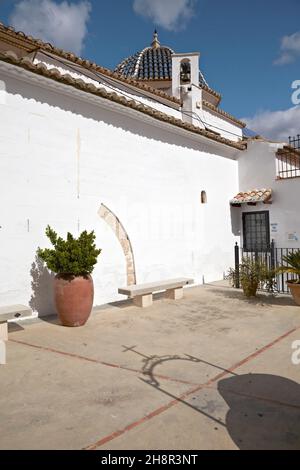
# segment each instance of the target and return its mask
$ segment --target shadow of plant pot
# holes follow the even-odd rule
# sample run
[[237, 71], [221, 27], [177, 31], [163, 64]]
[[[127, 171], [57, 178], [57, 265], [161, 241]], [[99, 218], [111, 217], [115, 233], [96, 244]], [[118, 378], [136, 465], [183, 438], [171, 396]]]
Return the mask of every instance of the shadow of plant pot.
[[53, 290], [54, 274], [48, 270], [43, 261], [37, 256], [31, 266], [30, 274], [32, 279], [31, 284], [32, 291], [31, 298], [29, 304], [33, 311], [38, 313], [39, 316], [54, 315], [56, 312], [53, 295]]

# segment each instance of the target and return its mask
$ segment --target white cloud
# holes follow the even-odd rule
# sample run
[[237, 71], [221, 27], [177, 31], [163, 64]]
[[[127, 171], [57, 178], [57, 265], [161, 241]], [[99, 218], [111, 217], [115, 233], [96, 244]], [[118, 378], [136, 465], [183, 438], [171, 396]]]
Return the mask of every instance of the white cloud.
[[15, 6], [10, 18], [10, 22], [15, 29], [19, 30], [50, 43], [59, 47], [80, 55], [84, 45], [84, 40], [87, 33], [87, 23], [90, 15], [91, 5], [88, 0], [84, 0], [74, 3], [65, 0], [61, 2], [53, 0], [21, 0]]
[[274, 62], [275, 65], [283, 65], [291, 63], [295, 61], [300, 55], [300, 31], [289, 36], [285, 36], [281, 39], [280, 54], [278, 58]]
[[271, 140], [287, 142], [289, 136], [300, 134], [300, 106], [296, 106], [286, 110], [274, 111], [264, 111], [257, 113], [253, 118], [244, 118], [243, 121], [247, 123], [247, 127], [257, 132], [262, 136], [271, 139]]
[[194, 14], [194, 8], [196, 0], [134, 0], [133, 4], [133, 8], [136, 14], [152, 19], [155, 25], [163, 27], [168, 30], [179, 30], [184, 28], [187, 22]]

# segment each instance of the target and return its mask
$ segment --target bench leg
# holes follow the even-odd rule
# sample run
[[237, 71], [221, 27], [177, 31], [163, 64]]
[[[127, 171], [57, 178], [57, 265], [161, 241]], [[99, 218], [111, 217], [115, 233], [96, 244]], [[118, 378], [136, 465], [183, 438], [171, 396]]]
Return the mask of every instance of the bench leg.
[[0, 324], [0, 364], [6, 364], [6, 345], [5, 343], [8, 339], [8, 331], [7, 324], [6, 322]]
[[0, 341], [0, 365], [5, 365], [6, 363], [6, 346], [5, 341], [1, 340]]
[[166, 298], [174, 300], [178, 300], [183, 298], [183, 289], [182, 287], [180, 288], [170, 289], [166, 290]]
[[153, 302], [153, 299], [152, 294], [146, 294], [148, 295], [143, 295], [134, 297], [133, 301], [134, 305], [143, 308], [151, 306]]
[[8, 329], [7, 322], [3, 323], [0, 323], [0, 340], [7, 341], [8, 341]]

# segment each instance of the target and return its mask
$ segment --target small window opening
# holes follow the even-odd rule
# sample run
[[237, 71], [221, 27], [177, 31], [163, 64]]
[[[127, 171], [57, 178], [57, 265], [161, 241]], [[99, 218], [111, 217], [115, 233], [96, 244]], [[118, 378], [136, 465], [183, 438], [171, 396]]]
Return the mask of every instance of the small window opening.
[[201, 191], [201, 204], [206, 204], [207, 202], [207, 196], [206, 191]]

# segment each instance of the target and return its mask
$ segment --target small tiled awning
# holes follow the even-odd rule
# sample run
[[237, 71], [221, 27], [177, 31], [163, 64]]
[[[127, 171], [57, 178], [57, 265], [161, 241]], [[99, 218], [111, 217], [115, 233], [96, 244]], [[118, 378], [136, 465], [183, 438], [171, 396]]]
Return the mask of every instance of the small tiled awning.
[[272, 189], [253, 189], [255, 190], [244, 192], [239, 192], [230, 202], [231, 205], [235, 206], [239, 206], [242, 204], [246, 203], [250, 205], [255, 205], [255, 204], [260, 202], [265, 203], [269, 203], [271, 202], [272, 194]]

